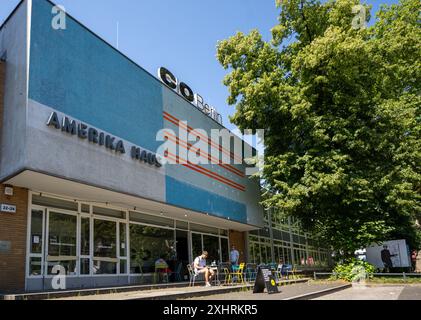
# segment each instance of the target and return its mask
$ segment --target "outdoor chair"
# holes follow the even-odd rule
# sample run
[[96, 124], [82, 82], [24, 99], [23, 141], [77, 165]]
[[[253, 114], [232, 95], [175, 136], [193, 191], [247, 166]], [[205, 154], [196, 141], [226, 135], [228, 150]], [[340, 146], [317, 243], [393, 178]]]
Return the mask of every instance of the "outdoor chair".
[[255, 280], [256, 279], [257, 271], [257, 265], [252, 263], [247, 263], [245, 273], [245, 280], [250, 282]]
[[192, 266], [190, 265], [192, 264], [188, 264], [187, 266], [189, 274], [189, 280], [190, 278], [189, 286], [194, 286], [195, 284], [196, 279], [198, 276], [198, 274], [196, 274]]
[[223, 275], [224, 277], [224, 285], [228, 285], [229, 284], [230, 276], [231, 273], [228, 267], [224, 267], [222, 270], [222, 274], [221, 272], [220, 276]]
[[227, 283], [229, 284], [233, 284], [234, 278], [237, 283], [245, 283], [243, 273], [244, 273], [245, 263], [241, 263], [238, 267], [238, 268], [233, 269], [236, 270], [228, 274], [228, 279]]
[[292, 275], [292, 279], [296, 278], [295, 277], [295, 267], [291, 266], [293, 265], [284, 265], [284, 271], [286, 274], [286, 276], [288, 280], [290, 279], [290, 275]]

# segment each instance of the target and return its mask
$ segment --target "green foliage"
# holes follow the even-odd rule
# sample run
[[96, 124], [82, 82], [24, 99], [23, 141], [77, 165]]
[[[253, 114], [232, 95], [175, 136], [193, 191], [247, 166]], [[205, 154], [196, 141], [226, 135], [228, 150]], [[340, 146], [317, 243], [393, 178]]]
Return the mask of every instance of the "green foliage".
[[280, 208], [284, 215], [298, 218], [305, 229], [319, 236], [324, 243], [349, 256], [357, 249], [373, 243], [395, 238], [406, 238], [412, 249], [420, 247], [420, 233], [415, 227], [415, 219], [421, 215], [421, 32], [419, 0], [403, 0], [396, 5], [382, 7], [373, 26], [362, 29], [353, 29], [353, 5], [361, 4], [359, 0], [342, 0], [321, 2], [316, 0], [277, 0], [280, 11], [279, 24], [272, 29], [273, 39], [271, 43], [265, 42], [256, 29], [247, 35], [240, 33], [219, 43], [217, 57], [224, 68], [230, 71], [223, 81], [229, 89], [228, 103], [237, 107], [231, 121], [241, 129], [265, 129], [265, 156], [264, 179], [268, 193], [265, 197], [265, 205]]
[[336, 280], [338, 279], [345, 280], [350, 282], [355, 281], [369, 279], [373, 278], [373, 275], [376, 271], [376, 267], [366, 262], [353, 258], [354, 259], [349, 259], [342, 263], [336, 265], [333, 271], [334, 275], [331, 277]]

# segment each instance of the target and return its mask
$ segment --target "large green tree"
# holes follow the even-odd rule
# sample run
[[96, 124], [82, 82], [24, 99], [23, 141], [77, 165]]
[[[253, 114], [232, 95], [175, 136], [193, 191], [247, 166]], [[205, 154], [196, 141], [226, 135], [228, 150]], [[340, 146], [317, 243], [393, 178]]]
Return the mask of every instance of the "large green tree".
[[229, 72], [224, 81], [230, 92], [228, 103], [236, 106], [236, 114], [230, 119], [241, 129], [265, 129], [265, 156], [264, 179], [268, 192], [266, 204], [278, 207], [284, 214], [298, 217], [304, 228], [319, 236], [326, 244], [347, 254], [372, 243], [394, 238], [406, 238], [413, 249], [419, 247], [420, 238], [415, 225], [415, 217], [421, 213], [421, 141], [420, 137], [421, 121], [420, 109], [421, 103], [421, 25], [419, 0], [401, 0], [399, 4], [382, 7], [376, 16], [375, 23], [364, 28], [361, 12], [366, 12], [367, 23], [371, 18], [369, 7], [365, 6], [366, 11], [358, 10], [359, 0], [318, 1], [314, 0], [277, 0], [277, 5], [280, 9], [279, 24], [272, 29], [273, 40], [269, 43], [264, 41], [256, 29], [247, 35], [240, 33], [218, 44], [218, 60]]

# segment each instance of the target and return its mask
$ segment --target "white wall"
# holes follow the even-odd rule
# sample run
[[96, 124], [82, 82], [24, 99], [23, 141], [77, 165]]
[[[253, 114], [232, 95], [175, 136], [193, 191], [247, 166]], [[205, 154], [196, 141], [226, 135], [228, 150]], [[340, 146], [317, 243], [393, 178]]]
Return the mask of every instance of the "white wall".
[[30, 5], [30, 1], [24, 1], [3, 27], [0, 31], [0, 57], [6, 58], [6, 77], [3, 122], [1, 126], [0, 145], [0, 181], [18, 171], [23, 167], [25, 159], [25, 146], [26, 124], [28, 72], [28, 12]]

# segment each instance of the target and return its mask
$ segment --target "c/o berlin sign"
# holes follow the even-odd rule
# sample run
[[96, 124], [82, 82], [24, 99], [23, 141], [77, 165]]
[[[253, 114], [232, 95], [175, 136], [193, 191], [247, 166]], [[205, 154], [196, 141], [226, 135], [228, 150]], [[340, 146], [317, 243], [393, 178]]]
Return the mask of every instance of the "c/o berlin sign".
[[171, 89], [176, 92], [208, 116], [222, 125], [222, 116], [212, 107], [205, 103], [203, 99], [199, 94], [195, 94], [191, 88], [185, 83], [178, 80], [168, 69], [162, 67], [158, 69], [158, 76], [161, 81]]

